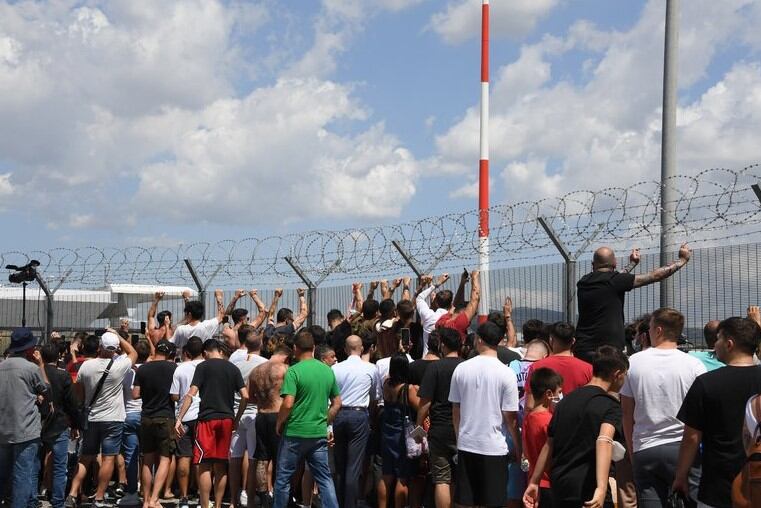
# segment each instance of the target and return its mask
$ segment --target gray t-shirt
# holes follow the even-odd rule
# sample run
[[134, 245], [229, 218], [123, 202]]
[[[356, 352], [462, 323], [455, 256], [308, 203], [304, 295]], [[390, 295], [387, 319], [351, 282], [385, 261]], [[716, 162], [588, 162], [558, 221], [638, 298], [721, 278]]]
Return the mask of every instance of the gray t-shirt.
[[[115, 358], [109, 373], [104, 382], [102, 388], [90, 410], [89, 422], [123, 422], [126, 418], [123, 389], [124, 376], [131, 370], [132, 364], [128, 356], [124, 355]], [[90, 401], [97, 385], [110, 360], [102, 358], [96, 358], [85, 361], [79, 370], [77, 382], [83, 384], [86, 405]]]
[[[258, 354], [246, 354], [243, 360], [232, 362], [241, 372], [244, 381], [247, 386], [249, 376], [252, 370], [258, 366], [268, 361]], [[256, 404], [248, 403], [244, 412], [244, 416], [256, 416], [257, 412]], [[234, 396], [234, 409], [237, 414], [241, 398], [239, 392], [236, 392]]]
[[0, 413], [0, 445], [16, 444], [40, 438], [41, 432], [41, 422], [39, 410], [36, 404], [37, 395], [45, 393], [47, 387], [41, 375], [39, 367], [22, 357], [11, 357], [0, 363], [0, 399], [2, 406]]

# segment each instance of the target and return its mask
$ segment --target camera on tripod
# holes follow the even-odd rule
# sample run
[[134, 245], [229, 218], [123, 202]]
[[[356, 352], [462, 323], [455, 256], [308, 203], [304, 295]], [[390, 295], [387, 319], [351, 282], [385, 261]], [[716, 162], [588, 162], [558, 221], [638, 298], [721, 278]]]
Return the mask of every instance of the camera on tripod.
[[15, 265], [7, 265], [6, 269], [16, 271], [10, 274], [8, 278], [11, 283], [19, 284], [34, 281], [36, 278], [36, 269], [40, 264], [40, 262], [36, 260], [31, 260], [29, 263], [23, 266], [19, 267]]

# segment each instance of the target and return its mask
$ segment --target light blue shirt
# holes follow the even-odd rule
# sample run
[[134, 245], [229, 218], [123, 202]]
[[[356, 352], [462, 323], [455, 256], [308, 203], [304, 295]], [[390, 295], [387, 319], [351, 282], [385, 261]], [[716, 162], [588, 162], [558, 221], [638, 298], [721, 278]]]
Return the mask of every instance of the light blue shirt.
[[718, 359], [713, 351], [690, 351], [689, 354], [697, 358], [701, 361], [709, 372], [725, 366], [725, 364]]
[[375, 366], [367, 362], [362, 361], [361, 357], [354, 355], [350, 355], [345, 361], [335, 364], [332, 368], [334, 372], [341, 396], [342, 407], [368, 407], [372, 396], [374, 399], [376, 376], [376, 370]]

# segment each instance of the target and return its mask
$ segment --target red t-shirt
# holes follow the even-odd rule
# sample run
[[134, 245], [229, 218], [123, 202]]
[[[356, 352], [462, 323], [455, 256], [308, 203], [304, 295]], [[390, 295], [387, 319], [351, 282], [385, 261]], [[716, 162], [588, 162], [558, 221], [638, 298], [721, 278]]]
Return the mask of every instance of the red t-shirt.
[[450, 328], [455, 330], [459, 333], [461, 341], [464, 342], [467, 336], [467, 331], [470, 324], [470, 320], [464, 311], [454, 316], [450, 313], [442, 315], [436, 323], [435, 328]]
[[66, 368], [67, 371], [71, 377], [73, 383], [77, 381], [78, 372], [83, 363], [88, 359], [83, 356], [78, 355], [75, 360], [70, 361]]
[[562, 392], [564, 396], [569, 394], [576, 389], [589, 383], [592, 377], [592, 366], [588, 363], [576, 358], [572, 356], [560, 356], [554, 355], [537, 361], [533, 363], [529, 369], [525, 384], [528, 392], [531, 375], [534, 370], [541, 368], [549, 368], [555, 371], [562, 376], [563, 380]]
[[[529, 478], [533, 475], [536, 464], [541, 451], [547, 439], [548, 427], [553, 415], [550, 411], [532, 411], [525, 415], [523, 423], [523, 451], [525, 456], [529, 462]], [[546, 470], [542, 475], [539, 486], [542, 488], [550, 488], [550, 478]]]

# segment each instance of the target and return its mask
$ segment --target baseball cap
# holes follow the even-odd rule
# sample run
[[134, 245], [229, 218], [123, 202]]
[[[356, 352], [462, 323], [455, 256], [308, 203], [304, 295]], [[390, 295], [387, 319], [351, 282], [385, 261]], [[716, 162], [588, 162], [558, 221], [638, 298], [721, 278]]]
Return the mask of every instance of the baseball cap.
[[100, 346], [105, 349], [112, 350], [118, 349], [120, 342], [120, 337], [112, 332], [105, 332], [101, 337], [100, 342]]
[[161, 339], [156, 345], [156, 351], [163, 354], [167, 355], [171, 354], [173, 349], [174, 349], [174, 345], [170, 341], [166, 339]]
[[477, 329], [477, 335], [483, 341], [493, 347], [498, 346], [503, 337], [503, 334], [500, 328], [494, 323], [488, 321], [481, 324]]

